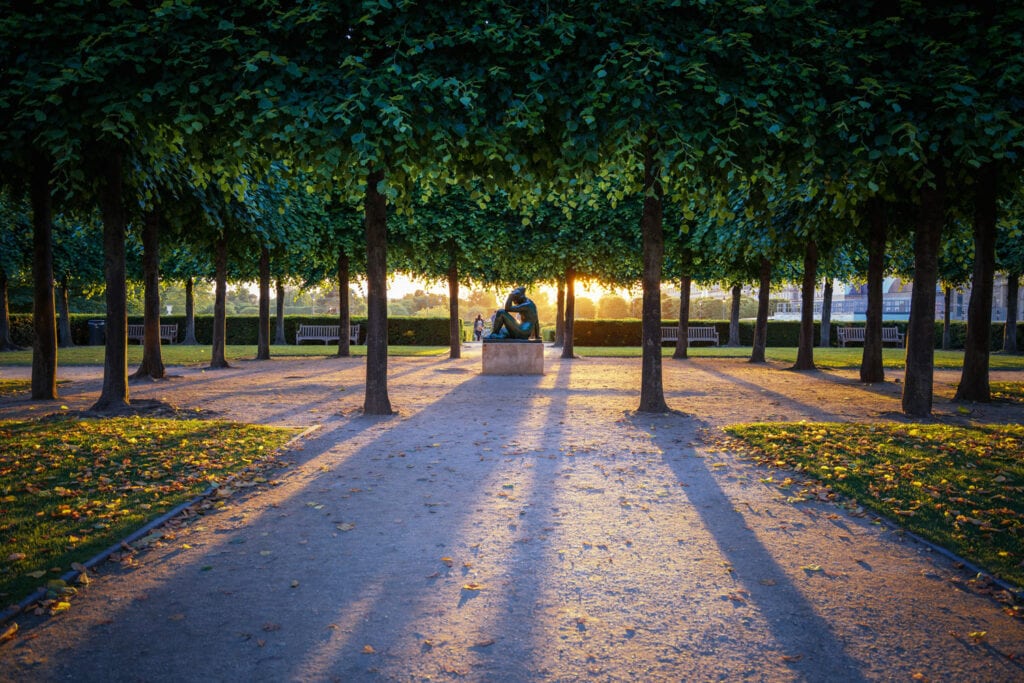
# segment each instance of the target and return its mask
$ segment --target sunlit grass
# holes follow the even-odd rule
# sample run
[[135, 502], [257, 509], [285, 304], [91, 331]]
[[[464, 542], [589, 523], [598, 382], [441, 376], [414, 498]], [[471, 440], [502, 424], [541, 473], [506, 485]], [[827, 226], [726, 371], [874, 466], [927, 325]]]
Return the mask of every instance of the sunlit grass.
[[0, 421], [0, 579], [0, 605], [15, 603], [70, 569], [73, 563], [82, 563], [155, 518], [231, 475], [245, 471], [254, 476], [271, 454], [293, 436], [295, 430], [227, 422], [124, 417], [99, 419], [69, 419], [38, 421]]
[[[816, 366], [823, 369], [855, 369], [861, 366], [863, 352], [862, 348], [814, 348], [814, 359]], [[689, 348], [688, 355], [693, 358], [726, 358], [749, 359], [752, 347], [717, 347], [701, 346]], [[585, 357], [641, 357], [641, 347], [599, 347], [575, 346], [574, 350], [577, 355]], [[1024, 370], [1024, 355], [993, 353], [990, 357], [990, 370]], [[934, 359], [936, 369], [962, 369], [964, 352], [936, 350]], [[765, 354], [768, 361], [787, 363], [795, 363], [798, 350], [794, 347], [768, 347]], [[883, 366], [888, 369], [902, 369], [905, 364], [905, 349], [885, 348], [883, 352]], [[662, 348], [662, 357], [670, 359], [674, 352], [674, 347], [666, 346]]]
[[991, 382], [990, 387], [991, 395], [993, 399], [1003, 400], [1018, 403], [1024, 403], [1024, 383], [1020, 382]]
[[0, 397], [9, 396], [27, 392], [31, 390], [31, 382], [27, 380], [0, 379]]
[[[175, 344], [161, 346], [161, 356], [165, 365], [190, 365], [209, 364], [213, 347], [209, 345], [196, 346]], [[104, 361], [104, 346], [77, 346], [58, 350], [58, 365], [68, 366], [89, 365], [102, 365]], [[270, 345], [271, 358], [320, 357], [335, 357], [338, 346], [306, 345]], [[440, 356], [448, 353], [448, 347], [392, 345], [388, 347], [388, 356]], [[22, 366], [31, 365], [32, 350], [27, 349], [0, 353], [0, 366]], [[228, 362], [255, 358], [257, 346], [253, 345], [228, 345], [225, 349], [225, 356]], [[133, 344], [128, 347], [128, 365], [141, 363], [142, 353], [141, 346]], [[352, 356], [366, 356], [366, 345], [350, 346]]]
[[1017, 425], [861, 424], [816, 423], [784, 424], [730, 425], [725, 432], [734, 437], [726, 447], [754, 458], [759, 463], [779, 468], [798, 470], [821, 484], [806, 486], [780, 472], [766, 479], [786, 489], [794, 499], [830, 497], [832, 491], [890, 518], [898, 524], [1017, 585], [1024, 585], [1024, 457], [1024, 426]]

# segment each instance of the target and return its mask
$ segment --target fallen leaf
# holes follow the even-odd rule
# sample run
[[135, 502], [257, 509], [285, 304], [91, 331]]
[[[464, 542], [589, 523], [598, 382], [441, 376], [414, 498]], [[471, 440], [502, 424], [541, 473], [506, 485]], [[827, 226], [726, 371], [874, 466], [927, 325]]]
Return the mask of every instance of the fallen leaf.
[[802, 569], [808, 572], [823, 572], [824, 570], [820, 565], [814, 564], [807, 565], [801, 566], [801, 570]]
[[796, 662], [800, 661], [803, 657], [803, 655], [783, 655], [781, 660], [788, 662]]
[[19, 625], [16, 623], [11, 623], [0, 635], [0, 642], [6, 641], [14, 638], [19, 629]]
[[370, 645], [369, 646], [368, 644], [363, 646], [362, 650], [362, 654], [375, 654], [376, 652], [374, 648]]
[[336, 525], [336, 528], [341, 531], [346, 532], [353, 530], [357, 526], [351, 522], [345, 522]]
[[441, 557], [440, 560], [444, 564], [449, 567], [452, 567], [454, 563], [453, 559], [450, 557]]
[[479, 591], [484, 589], [484, 585], [476, 582], [470, 582], [462, 585], [462, 590]]
[[481, 641], [474, 643], [472, 647], [487, 647], [493, 645], [496, 641], [493, 639], [486, 639]]

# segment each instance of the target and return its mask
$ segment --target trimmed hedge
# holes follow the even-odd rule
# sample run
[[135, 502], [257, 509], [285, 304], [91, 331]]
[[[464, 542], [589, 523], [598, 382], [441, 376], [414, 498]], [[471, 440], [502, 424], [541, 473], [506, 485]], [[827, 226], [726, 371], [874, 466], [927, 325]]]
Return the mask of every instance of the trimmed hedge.
[[[641, 321], [637, 319], [617, 320], [577, 320], [574, 324], [574, 344], [581, 346], [639, 346], [641, 335]], [[798, 344], [800, 321], [769, 321], [767, 327], [767, 347], [794, 347]], [[723, 345], [729, 340], [729, 322], [720, 320], [691, 320], [690, 326], [715, 326]], [[966, 335], [966, 322], [956, 321], [950, 323], [951, 349], [962, 349]], [[740, 346], [752, 346], [755, 322], [745, 320], [739, 323]], [[992, 323], [992, 351], [1001, 350], [1005, 323]], [[833, 321], [830, 330], [831, 346], [838, 346], [837, 328], [844, 326], [863, 326], [863, 323], [841, 323]], [[935, 322], [935, 348], [941, 348], [942, 338], [942, 322]], [[1024, 322], [1018, 324], [1018, 351], [1024, 350]], [[906, 321], [886, 321], [883, 325], [899, 327], [901, 333], [906, 333]], [[820, 338], [820, 323], [814, 322], [814, 337], [816, 341]], [[678, 320], [662, 320], [662, 326], [677, 326]]]
[[[401, 345], [445, 346], [449, 344], [449, 322], [447, 318], [390, 317], [388, 321], [388, 345]], [[226, 323], [226, 343], [230, 345], [253, 345], [257, 343], [259, 316], [229, 316]], [[21, 346], [31, 347], [34, 333], [31, 314], [11, 314], [11, 340]], [[337, 324], [338, 318], [334, 316], [284, 316], [286, 343], [294, 344], [299, 324]], [[76, 345], [87, 345], [89, 340], [89, 321], [104, 319], [94, 314], [70, 314], [72, 338]], [[196, 315], [195, 320], [195, 330], [197, 341], [201, 344], [212, 344], [213, 315]], [[184, 338], [185, 316], [181, 315], [161, 316], [161, 324], [178, 324], [178, 343]], [[351, 322], [362, 326], [359, 343], [365, 345], [366, 333], [366, 317], [352, 317]], [[129, 324], [142, 324], [143, 318], [131, 315], [128, 319]], [[276, 332], [276, 317], [271, 315], [271, 340]]]
[[[638, 346], [641, 338], [641, 322], [638, 318], [617, 320], [576, 320], [574, 326], [574, 344], [581, 346]], [[447, 318], [390, 317], [388, 321], [388, 345], [448, 346], [449, 342], [449, 324]], [[258, 316], [230, 316], [227, 321], [227, 345], [255, 345], [258, 333]], [[800, 321], [768, 321], [767, 347], [795, 347], [798, 342]], [[33, 332], [31, 314], [10, 314], [11, 336], [16, 345], [31, 347]], [[297, 316], [285, 316], [285, 335], [288, 343], [293, 345], [299, 324], [338, 324], [335, 316]], [[72, 337], [75, 345], [87, 345], [89, 340], [89, 321], [103, 318], [94, 314], [70, 314]], [[200, 344], [212, 344], [212, 315], [195, 316], [196, 336]], [[950, 324], [951, 348], [962, 349], [966, 335], [966, 322], [956, 321]], [[691, 321], [691, 326], [715, 326], [723, 344], [728, 340], [729, 322], [720, 320], [702, 321]], [[752, 346], [754, 325], [753, 321], [740, 321], [740, 345]], [[992, 351], [1002, 349], [1004, 322], [992, 323]], [[185, 319], [183, 315], [160, 316], [162, 324], [178, 324], [178, 342], [184, 337]], [[843, 326], [863, 326], [863, 323], [833, 322], [831, 326], [831, 346], [838, 346], [837, 328]], [[352, 317], [352, 323], [362, 325], [359, 343], [366, 344], [366, 317]], [[935, 348], [942, 348], [942, 322], [935, 322]], [[1018, 352], [1024, 351], [1024, 322], [1018, 324]], [[906, 322], [886, 321], [885, 325], [896, 325], [902, 333], [906, 333]], [[552, 341], [554, 332], [554, 327], [541, 329], [546, 339]], [[276, 333], [276, 319], [271, 315], [271, 337]], [[662, 326], [676, 326], [678, 320], [662, 320]], [[128, 323], [142, 324], [142, 317], [131, 316]], [[820, 324], [815, 322], [815, 341], [820, 337]]]

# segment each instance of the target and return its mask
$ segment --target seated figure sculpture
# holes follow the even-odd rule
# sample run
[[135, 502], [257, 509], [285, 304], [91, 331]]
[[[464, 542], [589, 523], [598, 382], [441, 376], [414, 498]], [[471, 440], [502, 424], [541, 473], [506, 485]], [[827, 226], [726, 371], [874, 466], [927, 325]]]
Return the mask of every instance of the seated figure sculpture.
[[[536, 305], [525, 294], [525, 287], [516, 287], [509, 295], [503, 308], [496, 311], [491, 333], [486, 338], [495, 340], [504, 339], [528, 340], [532, 336], [539, 338], [539, 323]], [[518, 319], [512, 314], [518, 314]]]

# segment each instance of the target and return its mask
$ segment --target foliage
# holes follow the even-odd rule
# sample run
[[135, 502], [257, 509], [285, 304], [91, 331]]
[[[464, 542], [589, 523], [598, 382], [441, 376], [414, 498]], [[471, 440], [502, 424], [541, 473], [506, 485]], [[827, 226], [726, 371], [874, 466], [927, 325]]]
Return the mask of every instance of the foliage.
[[97, 420], [69, 418], [46, 421], [0, 421], [0, 439], [5, 444], [0, 456], [0, 532], [4, 540], [0, 561], [0, 596], [6, 604], [18, 601], [34, 589], [110, 546], [144, 524], [215, 484], [223, 484], [232, 476], [267, 468], [275, 451], [293, 435], [293, 430], [215, 421], [128, 417]]
[[870, 508], [927, 539], [986, 568], [1005, 579], [1024, 586], [1024, 463], [1019, 456], [1024, 445], [1024, 427], [1017, 425], [860, 424], [806, 423], [793, 425], [761, 424], [730, 426], [725, 431], [735, 438], [730, 445], [764, 465], [796, 470], [819, 481], [820, 486], [803, 487], [791, 476], [780, 481], [773, 475], [766, 479], [791, 492], [793, 499], [834, 498], [836, 494], [850, 499], [847, 504], [854, 509], [859, 505]]

